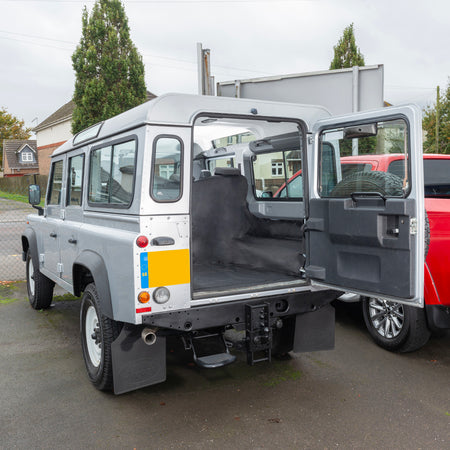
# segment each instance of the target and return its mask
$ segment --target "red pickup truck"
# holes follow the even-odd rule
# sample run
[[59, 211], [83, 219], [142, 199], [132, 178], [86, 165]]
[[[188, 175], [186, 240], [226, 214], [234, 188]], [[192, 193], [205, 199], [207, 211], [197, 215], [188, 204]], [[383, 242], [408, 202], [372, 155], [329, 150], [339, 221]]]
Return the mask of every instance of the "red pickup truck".
[[[368, 330], [374, 340], [379, 346], [392, 351], [406, 352], [418, 349], [427, 342], [432, 331], [441, 331], [450, 328], [450, 287], [449, 278], [450, 256], [450, 155], [436, 154], [424, 154], [425, 206], [429, 220], [430, 240], [425, 265], [424, 309], [387, 301], [375, 298], [362, 298], [363, 315]], [[345, 178], [355, 172], [368, 171], [376, 171], [392, 173], [402, 178], [405, 171], [403, 154], [381, 154], [379, 155], [370, 155], [348, 156], [341, 159], [342, 178]]]

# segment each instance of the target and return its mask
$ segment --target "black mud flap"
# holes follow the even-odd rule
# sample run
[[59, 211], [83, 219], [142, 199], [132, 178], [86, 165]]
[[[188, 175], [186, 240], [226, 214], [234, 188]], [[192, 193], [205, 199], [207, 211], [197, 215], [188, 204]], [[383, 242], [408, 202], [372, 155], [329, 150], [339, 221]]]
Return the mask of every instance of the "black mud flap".
[[154, 344], [150, 346], [144, 343], [141, 337], [141, 329], [132, 325], [125, 325], [117, 338], [112, 344], [112, 357], [114, 388], [114, 394], [120, 394], [162, 382], [166, 380], [166, 338], [158, 336]]
[[329, 350], [334, 349], [335, 341], [335, 310], [331, 305], [327, 305], [317, 310], [302, 314], [298, 314], [296, 317], [294, 344], [293, 351], [296, 353]]

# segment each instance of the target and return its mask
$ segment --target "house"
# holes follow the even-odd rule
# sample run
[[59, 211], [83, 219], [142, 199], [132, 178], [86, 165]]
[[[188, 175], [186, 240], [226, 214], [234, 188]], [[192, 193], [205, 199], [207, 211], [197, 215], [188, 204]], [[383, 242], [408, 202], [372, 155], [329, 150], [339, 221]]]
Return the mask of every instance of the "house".
[[50, 157], [53, 151], [72, 137], [71, 128], [72, 115], [75, 105], [72, 100], [61, 107], [33, 129], [36, 135], [36, 139], [38, 144], [37, 150], [39, 154], [40, 165], [40, 169], [39, 173], [42, 175], [48, 175], [50, 170]]
[[[40, 167], [40, 175], [48, 175], [50, 170], [50, 157], [54, 150], [60, 146], [72, 137], [71, 124], [72, 126], [72, 115], [76, 104], [72, 100], [65, 104], [39, 124], [33, 130], [36, 135], [38, 145], [37, 149], [39, 153]], [[147, 101], [151, 100], [157, 96], [147, 90]]]
[[39, 164], [36, 140], [24, 140], [14, 139], [6, 140], [3, 141], [3, 167], [4, 171], [3, 173], [4, 177], [20, 176], [39, 173]]

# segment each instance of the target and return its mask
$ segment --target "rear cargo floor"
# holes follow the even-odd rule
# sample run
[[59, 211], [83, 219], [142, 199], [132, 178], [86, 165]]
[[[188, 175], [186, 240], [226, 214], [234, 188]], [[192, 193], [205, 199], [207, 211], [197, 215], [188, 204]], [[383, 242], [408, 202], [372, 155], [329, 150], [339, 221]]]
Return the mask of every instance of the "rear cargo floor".
[[305, 284], [305, 281], [299, 277], [281, 273], [238, 266], [226, 266], [202, 264], [195, 264], [193, 268], [193, 298], [196, 299], [220, 295], [231, 295], [244, 292], [255, 292], [270, 289], [278, 289], [292, 286]]

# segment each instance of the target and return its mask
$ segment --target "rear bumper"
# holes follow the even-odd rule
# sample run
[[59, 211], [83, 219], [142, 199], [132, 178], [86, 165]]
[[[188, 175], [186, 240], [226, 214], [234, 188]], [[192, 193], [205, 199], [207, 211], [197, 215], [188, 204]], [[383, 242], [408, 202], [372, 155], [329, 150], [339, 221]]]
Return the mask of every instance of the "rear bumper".
[[315, 292], [307, 292], [264, 298], [243, 300], [226, 303], [202, 306], [183, 310], [161, 313], [145, 315], [142, 318], [142, 324], [155, 327], [185, 332], [229, 325], [245, 324], [245, 305], [254, 305], [264, 303], [269, 304], [269, 312], [272, 324], [279, 317], [294, 315], [315, 311], [323, 306], [328, 304], [336, 298], [341, 292], [330, 290]]
[[432, 305], [425, 305], [428, 323], [431, 329], [450, 329], [450, 306]]

